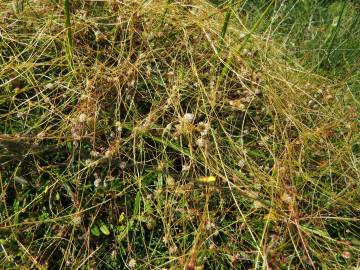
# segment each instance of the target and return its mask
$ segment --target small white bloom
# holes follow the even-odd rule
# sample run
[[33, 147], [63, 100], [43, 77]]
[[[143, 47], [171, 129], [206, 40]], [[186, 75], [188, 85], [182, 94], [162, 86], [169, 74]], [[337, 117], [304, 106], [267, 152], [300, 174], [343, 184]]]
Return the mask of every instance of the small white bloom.
[[189, 165], [191, 164], [185, 164], [183, 165], [182, 166], [182, 171], [184, 172], [185, 171], [189, 171], [191, 166]]
[[210, 127], [209, 123], [200, 122], [198, 125], [198, 128], [200, 132], [201, 136], [205, 136], [207, 135], [210, 128]]
[[194, 114], [190, 113], [186, 113], [184, 116], [184, 119], [188, 122], [192, 122], [194, 119]]
[[164, 130], [164, 133], [169, 132], [171, 131], [172, 125], [170, 122], [169, 124], [167, 124]]
[[122, 130], [122, 126], [120, 121], [116, 121], [115, 126], [120, 133]]
[[196, 140], [196, 144], [201, 148], [205, 147], [206, 143], [205, 139], [201, 137]]
[[263, 208], [265, 206], [259, 201], [254, 201], [253, 206], [255, 209]]
[[151, 75], [152, 71], [152, 69], [150, 65], [147, 65], [146, 68], [146, 73], [149, 77]]
[[207, 222], [206, 225], [206, 230], [210, 231], [212, 228], [213, 227], [211, 222]]
[[92, 159], [86, 159], [85, 161], [85, 165], [90, 165], [92, 161], [90, 160]]
[[241, 55], [243, 56], [247, 56], [248, 55], [250, 51], [249, 50], [245, 48], [245, 49], [242, 50]]
[[81, 138], [81, 137], [78, 133], [74, 131], [73, 133], [72, 131], [72, 138], [77, 141], [78, 140], [82, 139]]
[[48, 82], [45, 86], [45, 90], [46, 89], [50, 90], [54, 88], [54, 84], [49, 82], [49, 84]]
[[101, 34], [101, 32], [97, 30], [94, 32], [96, 39], [98, 39]]
[[120, 167], [121, 169], [125, 169], [126, 167], [126, 162], [120, 162], [119, 168]]
[[79, 122], [81, 123], [85, 122], [87, 117], [85, 113], [81, 113], [79, 117]]
[[136, 260], [132, 258], [131, 260], [130, 258], [130, 261], [128, 263], [129, 268], [134, 268], [136, 265]]
[[109, 150], [108, 149], [105, 153], [105, 157], [108, 158], [110, 158], [112, 154], [113, 153]]
[[93, 149], [90, 153], [90, 156], [97, 157], [95, 156], [99, 156], [99, 152], [98, 152], [94, 150]]
[[94, 185], [97, 189], [99, 187], [101, 183], [101, 179], [100, 178], [96, 178], [94, 182]]
[[42, 131], [41, 132], [37, 134], [37, 138], [39, 139], [43, 139], [45, 137], [45, 133], [46, 132]]
[[173, 245], [169, 248], [169, 253], [172, 254], [176, 253], [178, 249], [178, 248], [175, 244]]
[[245, 162], [243, 160], [239, 160], [238, 162], [238, 166], [241, 168], [243, 168], [245, 166]]
[[289, 203], [293, 202], [294, 198], [293, 200], [293, 197], [286, 193], [283, 193], [282, 197], [281, 195], [281, 200], [287, 203]]

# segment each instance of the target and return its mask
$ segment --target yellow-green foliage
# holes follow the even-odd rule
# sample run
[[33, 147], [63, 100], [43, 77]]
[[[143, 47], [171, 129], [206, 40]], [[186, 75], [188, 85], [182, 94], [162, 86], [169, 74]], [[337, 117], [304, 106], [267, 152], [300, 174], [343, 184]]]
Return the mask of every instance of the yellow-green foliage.
[[224, 20], [227, 9], [214, 6], [205, 1], [125, 1], [71, 1], [71, 32], [66, 27], [64, 5], [55, 1], [26, 1], [22, 11], [13, 10], [9, 1], [0, 4], [3, 11], [0, 26], [1, 67], [0, 72], [0, 138], [1, 152], [0, 264], [12, 269], [122, 269], [126, 267], [142, 269], [256, 269], [356, 269], [359, 257], [359, 139], [357, 103], [344, 82], [335, 82], [302, 68], [295, 59], [289, 59], [278, 43], [267, 36], [245, 27], [240, 14], [233, 12], [223, 39]]

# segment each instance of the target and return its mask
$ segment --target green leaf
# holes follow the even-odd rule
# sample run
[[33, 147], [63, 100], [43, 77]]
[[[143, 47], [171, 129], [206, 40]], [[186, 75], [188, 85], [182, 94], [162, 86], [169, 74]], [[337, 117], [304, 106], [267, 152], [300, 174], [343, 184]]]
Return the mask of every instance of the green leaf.
[[123, 225], [121, 226], [117, 226], [116, 229], [118, 231], [118, 235], [117, 233], [116, 238], [120, 241], [124, 239], [127, 235], [128, 231], [128, 227]]
[[126, 216], [124, 212], [122, 212], [119, 217], [118, 221], [120, 222], [118, 223], [122, 223], [126, 218]]
[[159, 189], [162, 189], [163, 187], [163, 181], [164, 183], [163, 179], [163, 176], [160, 172], [157, 177], [156, 187]]
[[136, 215], [139, 215], [140, 213], [141, 197], [140, 191], [138, 191], [136, 195], [134, 207], [134, 213], [132, 214]]
[[316, 228], [306, 225], [302, 225], [301, 227], [306, 231], [312, 233], [313, 233], [321, 237], [327, 238], [331, 238], [330, 237], [327, 231], [325, 230], [323, 230]]
[[91, 233], [95, 236], [99, 237], [100, 235], [100, 231], [98, 227], [98, 225], [97, 227], [96, 225], [91, 228]]
[[110, 231], [108, 227], [105, 223], [101, 223], [100, 228], [100, 230], [103, 234], [108, 236], [109, 234], [110, 236]]

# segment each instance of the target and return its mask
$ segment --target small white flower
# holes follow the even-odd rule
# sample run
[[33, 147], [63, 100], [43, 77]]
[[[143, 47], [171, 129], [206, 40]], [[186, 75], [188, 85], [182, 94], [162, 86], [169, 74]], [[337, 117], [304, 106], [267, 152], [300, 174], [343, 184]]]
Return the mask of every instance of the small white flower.
[[117, 131], [121, 132], [122, 130], [121, 122], [120, 121], [116, 121], [115, 126], [117, 130]]
[[169, 253], [172, 254], [177, 253], [175, 252], [179, 249], [178, 248], [175, 244], [173, 245], [169, 248]]
[[45, 137], [45, 133], [46, 132], [42, 131], [41, 132], [37, 134], [37, 138], [39, 139], [43, 139]]
[[169, 124], [167, 124], [164, 130], [164, 133], [169, 132], [171, 131], [172, 125], [170, 122]]
[[169, 236], [166, 234], [165, 234], [162, 239], [162, 240], [164, 243], [165, 244], [169, 243]]
[[287, 203], [290, 203], [294, 201], [293, 197], [286, 193], [283, 193], [282, 197], [281, 195], [281, 200]]
[[128, 86], [133, 87], [134, 87], [136, 82], [134, 81], [136, 80], [131, 80], [128, 84]]
[[200, 122], [199, 124], [198, 122], [198, 128], [200, 132], [201, 136], [205, 136], [207, 135], [210, 128], [210, 127], [209, 123]]
[[205, 139], [201, 137], [196, 140], [196, 144], [201, 148], [205, 147], [206, 143]]
[[146, 68], [146, 73], [149, 77], [151, 75], [152, 71], [152, 69], [150, 65], [147, 65]]
[[97, 30], [94, 32], [96, 39], [98, 39], [101, 34], [101, 32]]
[[240, 99], [235, 99], [237, 100], [229, 100], [229, 104], [232, 108], [233, 106], [233, 109], [241, 111], [245, 111], [246, 110], [246, 106], [244, 105]]
[[243, 160], [239, 160], [238, 162], [238, 166], [241, 168], [243, 168], [245, 166], [245, 162]]
[[49, 82], [49, 84], [48, 82], [45, 86], [45, 90], [46, 89], [50, 90], [54, 88], [54, 84]]
[[258, 87], [256, 90], [255, 88], [255, 93], [256, 95], [260, 95], [262, 93], [260, 89]]
[[120, 162], [119, 168], [120, 167], [121, 169], [125, 169], [126, 167], [126, 162]]
[[129, 268], [135, 268], [136, 264], [136, 260], [133, 258], [131, 259], [130, 260], [128, 263]]
[[90, 165], [92, 161], [90, 160], [92, 159], [86, 159], [85, 161], [85, 165]]
[[206, 225], [206, 230], [210, 231], [212, 228], [213, 227], [211, 222], [207, 222]]
[[72, 131], [72, 138], [77, 141], [78, 140], [82, 139], [81, 138], [81, 137], [78, 133], [74, 131], [73, 133]]
[[94, 185], [97, 189], [99, 187], [101, 183], [101, 179], [100, 178], [96, 178], [94, 182]]
[[194, 119], [194, 114], [190, 113], [186, 113], [184, 116], [184, 119], [188, 122], [192, 122]]
[[113, 153], [109, 150], [108, 149], [105, 153], [105, 157], [108, 158], [110, 158], [112, 154]]
[[249, 50], [245, 48], [245, 49], [242, 50], [241, 55], [244, 56], [248, 55], [250, 51]]
[[94, 157], [99, 156], [99, 152], [98, 152], [94, 150], [93, 149], [90, 153], [90, 156]]
[[85, 113], [81, 113], [79, 117], [79, 122], [81, 123], [85, 122], [87, 117]]
[[185, 164], [183, 165], [182, 166], [182, 171], [184, 172], [185, 171], [189, 171], [191, 166], [189, 165], [191, 164]]
[[253, 206], [255, 209], [263, 208], [265, 206], [259, 201], [254, 201]]

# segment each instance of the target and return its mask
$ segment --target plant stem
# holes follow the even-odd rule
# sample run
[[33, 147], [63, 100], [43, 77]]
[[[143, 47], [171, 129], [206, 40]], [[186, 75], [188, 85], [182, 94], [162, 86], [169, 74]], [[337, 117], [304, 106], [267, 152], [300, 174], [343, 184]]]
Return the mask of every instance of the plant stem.
[[65, 17], [66, 37], [65, 44], [66, 48], [66, 52], [69, 64], [70, 67], [73, 68], [73, 55], [72, 51], [73, 43], [71, 27], [71, 23], [70, 6], [70, 0], [64, 0], [64, 7]]

